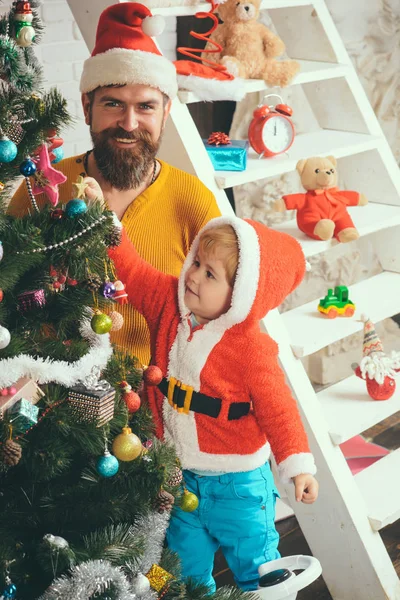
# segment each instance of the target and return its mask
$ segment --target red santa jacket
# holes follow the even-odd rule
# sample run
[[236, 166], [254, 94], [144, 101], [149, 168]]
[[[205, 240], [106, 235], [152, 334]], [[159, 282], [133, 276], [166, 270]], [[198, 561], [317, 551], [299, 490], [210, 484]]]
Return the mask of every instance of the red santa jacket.
[[[296, 403], [292, 397], [279, 364], [277, 344], [266, 334], [260, 331], [259, 321], [270, 310], [278, 306], [301, 282], [305, 271], [305, 260], [301, 247], [294, 238], [254, 222], [226, 216], [210, 220], [201, 232], [223, 224], [231, 224], [239, 239], [240, 256], [230, 309], [218, 318], [192, 331], [184, 300], [186, 272], [193, 263], [198, 248], [200, 231], [186, 259], [179, 279], [160, 272], [140, 258], [123, 230], [121, 245], [108, 253], [115, 263], [119, 279], [125, 283], [130, 301], [145, 317], [150, 328], [152, 361], [160, 367], [168, 382], [162, 393], [157, 387], [147, 387], [148, 400], [155, 419], [157, 436], [173, 443], [184, 469], [232, 472], [252, 470], [268, 461], [272, 447], [282, 481], [287, 481], [301, 473], [315, 473], [316, 469]], [[182, 403], [177, 402], [174, 393], [178, 387]]]
[[347, 206], [357, 206], [359, 201], [360, 195], [357, 191], [340, 190], [336, 186], [328, 189], [323, 189], [309, 190], [305, 193], [284, 195], [283, 198], [287, 210], [297, 210], [297, 220], [300, 230], [302, 225], [317, 222], [321, 219], [328, 219], [336, 221], [347, 213]]

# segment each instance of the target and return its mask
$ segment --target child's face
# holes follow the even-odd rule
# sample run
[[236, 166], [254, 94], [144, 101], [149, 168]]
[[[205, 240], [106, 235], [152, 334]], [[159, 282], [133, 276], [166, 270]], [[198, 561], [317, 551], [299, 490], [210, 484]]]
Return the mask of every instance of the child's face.
[[222, 250], [218, 251], [215, 255], [205, 254], [200, 247], [194, 262], [187, 272], [185, 279], [185, 291], [184, 300], [187, 307], [195, 316], [198, 322], [203, 324], [217, 318], [226, 312], [230, 308], [232, 293], [232, 288], [227, 280], [225, 267], [223, 261], [224, 255]]

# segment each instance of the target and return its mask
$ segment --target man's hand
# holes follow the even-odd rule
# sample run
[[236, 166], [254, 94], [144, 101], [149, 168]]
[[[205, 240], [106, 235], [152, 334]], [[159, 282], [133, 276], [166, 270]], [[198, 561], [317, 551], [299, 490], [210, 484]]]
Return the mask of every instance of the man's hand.
[[94, 178], [90, 177], [85, 177], [83, 181], [85, 185], [85, 197], [90, 200], [104, 201], [103, 193], [101, 188], [98, 182]]
[[300, 474], [293, 478], [295, 489], [295, 497], [297, 502], [301, 501], [307, 504], [311, 504], [317, 499], [318, 495], [319, 485], [316, 479], [310, 474]]

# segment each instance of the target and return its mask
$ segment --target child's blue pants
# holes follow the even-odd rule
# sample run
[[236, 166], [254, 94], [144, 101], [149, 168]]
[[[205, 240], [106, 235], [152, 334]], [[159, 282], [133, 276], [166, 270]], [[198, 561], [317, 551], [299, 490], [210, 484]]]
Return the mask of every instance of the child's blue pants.
[[274, 522], [276, 497], [278, 495], [268, 463], [261, 467], [247, 472], [225, 474], [220, 476], [201, 476], [188, 471], [183, 472], [185, 484], [188, 490], [196, 494], [199, 499], [199, 507], [194, 511], [188, 514], [175, 506], [167, 533], [167, 541], [169, 548], [177, 553], [181, 559], [183, 577], [190, 577], [208, 586], [213, 593], [216, 588], [212, 573], [215, 553], [220, 546], [239, 587], [244, 590], [257, 590], [258, 580], [258, 566], [266, 562], [281, 557], [277, 549], [279, 538]]

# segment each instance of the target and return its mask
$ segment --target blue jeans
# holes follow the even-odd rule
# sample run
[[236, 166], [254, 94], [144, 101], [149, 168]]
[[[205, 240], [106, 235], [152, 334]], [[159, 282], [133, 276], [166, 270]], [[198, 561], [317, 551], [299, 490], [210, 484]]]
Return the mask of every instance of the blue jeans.
[[188, 471], [182, 471], [187, 489], [196, 494], [199, 499], [199, 507], [190, 514], [175, 506], [167, 533], [167, 541], [169, 548], [178, 554], [181, 561], [183, 578], [190, 577], [210, 588], [210, 592], [214, 592], [216, 588], [212, 573], [215, 553], [220, 546], [239, 588], [246, 590], [256, 590], [258, 583], [258, 567], [265, 562], [279, 558], [280, 554], [277, 549], [279, 538], [274, 522], [276, 498], [278, 495], [268, 463], [261, 467], [247, 472], [225, 474], [220, 476], [201, 476]]

